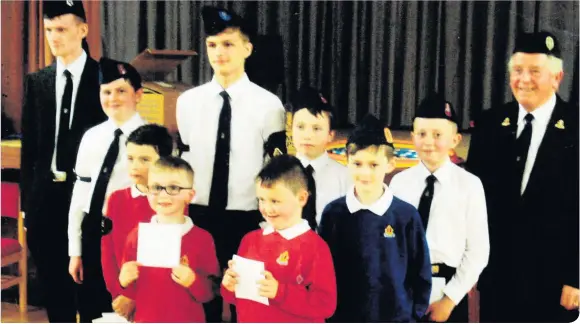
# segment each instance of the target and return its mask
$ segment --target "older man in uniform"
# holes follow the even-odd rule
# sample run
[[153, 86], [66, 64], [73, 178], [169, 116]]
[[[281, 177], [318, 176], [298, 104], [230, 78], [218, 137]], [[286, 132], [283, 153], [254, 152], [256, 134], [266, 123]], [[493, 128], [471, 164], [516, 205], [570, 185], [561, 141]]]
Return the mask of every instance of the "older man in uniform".
[[487, 322], [569, 322], [578, 317], [579, 208], [578, 191], [578, 108], [563, 101], [556, 93], [563, 76], [562, 59], [557, 38], [548, 32], [523, 34], [517, 38], [514, 52], [509, 61], [510, 86], [516, 101], [485, 111], [475, 124], [467, 162], [467, 167], [483, 181], [488, 205], [491, 250], [489, 265], [478, 283], [481, 293], [481, 320]]

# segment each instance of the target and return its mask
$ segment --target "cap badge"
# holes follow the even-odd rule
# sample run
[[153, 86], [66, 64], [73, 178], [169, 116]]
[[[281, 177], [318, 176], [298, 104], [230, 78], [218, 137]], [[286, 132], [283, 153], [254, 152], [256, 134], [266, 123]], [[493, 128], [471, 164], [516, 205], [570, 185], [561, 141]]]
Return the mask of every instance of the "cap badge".
[[560, 120], [558, 120], [556, 124], [554, 126], [559, 129], [563, 129], [561, 130], [565, 129], [564, 122], [561, 118]]
[[323, 94], [319, 94], [321, 101], [325, 104], [327, 104], [327, 100], [321, 95]]
[[71, 7], [74, 5], [73, 0], [66, 0], [66, 4]]
[[384, 237], [389, 238], [394, 238], [395, 236], [394, 230], [393, 229], [391, 225], [388, 225], [385, 229], [384, 233]]
[[505, 126], [509, 126], [510, 124], [510, 120], [507, 116], [503, 121], [501, 125], [505, 127]]
[[393, 143], [394, 141], [393, 142], [393, 137], [391, 132], [389, 128], [385, 128], [384, 130], [384, 134], [386, 139], [388, 143]]
[[219, 11], [219, 17], [224, 21], [230, 21], [231, 19], [231, 17], [227, 12], [223, 11]]
[[469, 126], [472, 128], [476, 127], [475, 126], [475, 122], [473, 120], [469, 122]]
[[279, 148], [275, 148], [274, 153], [273, 151], [273, 156], [279, 156], [283, 155], [283, 153]]
[[547, 36], [546, 39], [545, 44], [546, 42], [546, 47], [551, 51], [554, 47], [554, 41], [552, 37], [551, 36]]
[[118, 66], [117, 64], [118, 70], [121, 75], [125, 75], [127, 72], [123, 65], [122, 64], [118, 64]]
[[288, 251], [284, 251], [284, 252], [280, 254], [276, 261], [279, 265], [284, 265], [284, 266], [288, 265], [289, 258], [289, 254]]
[[187, 255], [183, 255], [180, 260], [180, 264], [183, 265], [189, 266], [189, 260]]
[[447, 117], [451, 117], [451, 111], [450, 107], [448, 103], [446, 103], [445, 108], [445, 114]]

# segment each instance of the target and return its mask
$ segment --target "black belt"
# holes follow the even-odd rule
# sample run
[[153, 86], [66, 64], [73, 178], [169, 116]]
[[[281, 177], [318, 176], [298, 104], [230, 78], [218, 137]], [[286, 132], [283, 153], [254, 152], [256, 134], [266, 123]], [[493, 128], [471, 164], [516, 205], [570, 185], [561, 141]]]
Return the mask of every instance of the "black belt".
[[453, 277], [456, 272], [456, 268], [450, 267], [443, 263], [435, 263], [437, 264], [432, 264], [431, 269], [432, 273], [432, 277], [440, 277], [445, 278], [446, 282], [450, 282], [448, 281]]

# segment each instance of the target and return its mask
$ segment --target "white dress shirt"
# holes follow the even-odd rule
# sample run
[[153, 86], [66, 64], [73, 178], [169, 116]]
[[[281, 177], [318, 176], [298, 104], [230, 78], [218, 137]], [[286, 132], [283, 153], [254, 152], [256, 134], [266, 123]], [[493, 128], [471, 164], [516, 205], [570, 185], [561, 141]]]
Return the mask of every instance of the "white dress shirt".
[[316, 187], [316, 218], [317, 224], [320, 224], [322, 212], [327, 204], [338, 198], [345, 196], [348, 190], [352, 186], [352, 182], [349, 176], [347, 168], [343, 165], [329, 157], [326, 151], [324, 154], [314, 160], [310, 160], [301, 154], [296, 155], [304, 167], [311, 165], [314, 171], [313, 175]]
[[[285, 129], [285, 111], [282, 103], [277, 96], [253, 83], [244, 75], [226, 90], [230, 98], [231, 112], [231, 136], [227, 210], [257, 210], [257, 201], [255, 191], [255, 178], [264, 165], [264, 144], [271, 134]], [[191, 148], [181, 156], [190, 163], [195, 173], [194, 180], [197, 194], [191, 202], [200, 205], [208, 205], [212, 178], [219, 118], [223, 102], [220, 92], [224, 91], [214, 76], [211, 82], [186, 91], [178, 97], [176, 105], [176, 116], [178, 128], [182, 141]]]
[[354, 213], [360, 210], [368, 210], [378, 216], [382, 216], [385, 214], [392, 203], [393, 199], [393, 194], [391, 190], [384, 183], [383, 185], [384, 192], [381, 197], [370, 205], [365, 205], [361, 203], [358, 199], [355, 194], [355, 189], [354, 185], [350, 188], [346, 195], [346, 204], [348, 209], [350, 213]]
[[[540, 145], [542, 141], [552, 114], [556, 104], [556, 95], [554, 94], [548, 101], [530, 113], [535, 117], [531, 123], [532, 125], [532, 134], [529, 148], [521, 185], [521, 195], [525, 191], [538, 151]], [[519, 105], [518, 121], [517, 128], [517, 137], [519, 137], [523, 130], [526, 123], [524, 118], [528, 113], [523, 106]]]
[[[108, 120], [87, 130], [82, 139], [80, 144], [75, 167], [75, 172], [78, 176], [90, 178], [92, 182], [76, 181], [73, 190], [69, 212], [68, 236], [69, 240], [69, 256], [82, 256], [81, 241], [82, 232], [81, 227], [84, 216], [83, 212], [87, 212], [90, 206], [94, 188], [107, 152], [114, 138], [114, 132], [118, 127], [110, 118]], [[124, 132], [120, 137], [119, 149], [119, 153], [112, 172], [107, 188], [105, 197], [108, 197], [114, 191], [128, 187], [132, 185], [129, 175], [125, 142], [130, 133], [146, 123], [136, 112], [135, 115], [119, 128]]]
[[[441, 263], [456, 268], [456, 273], [446, 286], [443, 292], [457, 305], [465, 295], [476, 283], [481, 273], [487, 264], [489, 256], [489, 239], [486, 203], [483, 187], [479, 178], [454, 164], [448, 159], [433, 175], [437, 178], [434, 185], [434, 192], [426, 234], [432, 264]], [[419, 164], [401, 172], [393, 177], [390, 187], [395, 196], [411, 204], [417, 208], [422, 194], [426, 186], [426, 178], [431, 174], [423, 163]]]
[[76, 98], [81, 78], [87, 59], [87, 53], [83, 50], [81, 55], [74, 61], [68, 65], [65, 65], [60, 58], [57, 59], [56, 68], [56, 92], [56, 102], [55, 147], [51, 164], [51, 169], [54, 174], [57, 170], [56, 165], [57, 143], [58, 139], [58, 132], [60, 125], [60, 116], [62, 101], [62, 97], [64, 93], [66, 85], [66, 77], [63, 71], [68, 70], [71, 74], [73, 86], [69, 119], [69, 129], [72, 123], [75, 106]]

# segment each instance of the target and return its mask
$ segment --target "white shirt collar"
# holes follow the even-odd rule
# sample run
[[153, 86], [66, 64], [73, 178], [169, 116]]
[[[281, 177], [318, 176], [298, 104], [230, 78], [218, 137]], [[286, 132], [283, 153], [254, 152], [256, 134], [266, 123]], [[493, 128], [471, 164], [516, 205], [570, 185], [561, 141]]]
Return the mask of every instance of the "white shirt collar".
[[301, 222], [286, 229], [280, 230], [276, 230], [268, 223], [263, 230], [263, 235], [268, 235], [277, 232], [283, 237], [287, 240], [293, 239], [305, 233], [311, 229], [307, 221], [303, 219]]
[[64, 71], [67, 70], [71, 73], [73, 79], [80, 78], [87, 60], [87, 53], [83, 50], [80, 56], [76, 60], [72, 62], [68, 65], [65, 65], [60, 58], [57, 58], [57, 77], [63, 76]]
[[[184, 215], [185, 221], [183, 224], [175, 224], [181, 226], [182, 233], [182, 237], [183, 236], [189, 232], [194, 226], [194, 225], [190, 217]], [[151, 219], [151, 223], [161, 224], [159, 222], [158, 215], [154, 215]]]
[[[439, 183], [444, 183], [450, 180], [452, 175], [453, 162], [449, 159], [451, 158], [447, 157], [443, 163], [433, 174], [436, 178]], [[424, 164], [422, 162], [418, 163], [420, 176], [424, 181], [431, 173]]]
[[130, 188], [131, 196], [133, 198], [137, 198], [141, 196], [145, 196], [146, 198], [146, 194], [143, 193], [136, 188], [136, 185], [132, 185]]
[[112, 133], [118, 128], [120, 128], [123, 133], [123, 135], [127, 137], [135, 130], [139, 127], [145, 124], [145, 122], [137, 112], [135, 112], [135, 114], [126, 122], [120, 127], [117, 126], [113, 120], [109, 118], [107, 121], [108, 125], [107, 127], [109, 127]]
[[232, 84], [226, 89], [223, 89], [221, 85], [219, 84], [215, 75], [215, 73], [211, 81], [213, 88], [212, 90], [216, 91], [217, 95], [225, 90], [228, 94], [231, 100], [235, 101], [237, 97], [245, 92], [244, 87], [250, 83], [250, 80], [245, 72], [240, 78]]
[[304, 167], [311, 165], [315, 172], [323, 169], [325, 165], [329, 162], [330, 158], [327, 153], [328, 152], [324, 152], [322, 155], [313, 160], [309, 160], [306, 156], [297, 153], [296, 156], [301, 162]]
[[[556, 95], [554, 94], [550, 99], [530, 113], [534, 116], [534, 124], [547, 125], [551, 117], [553, 111], [556, 104]], [[519, 103], [518, 126], [523, 125], [524, 121], [524, 118], [528, 113], [523, 106]]]
[[360, 210], [368, 210], [377, 215], [380, 216], [384, 215], [390, 206], [393, 199], [393, 195], [389, 188], [383, 183], [384, 192], [382, 196], [376, 201], [369, 206], [362, 204], [355, 195], [355, 187], [353, 186], [349, 190], [346, 195], [346, 201], [347, 207], [350, 213], [354, 213]]

